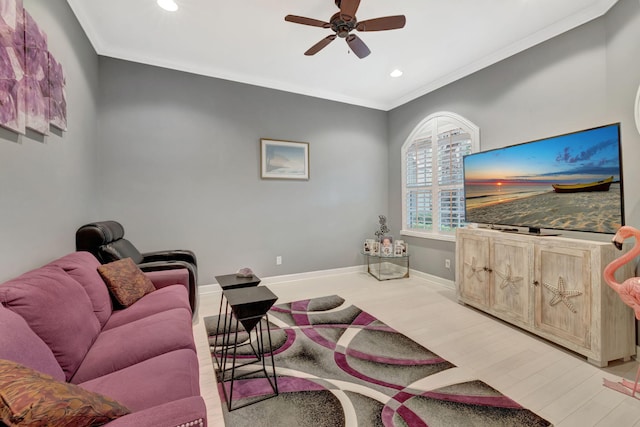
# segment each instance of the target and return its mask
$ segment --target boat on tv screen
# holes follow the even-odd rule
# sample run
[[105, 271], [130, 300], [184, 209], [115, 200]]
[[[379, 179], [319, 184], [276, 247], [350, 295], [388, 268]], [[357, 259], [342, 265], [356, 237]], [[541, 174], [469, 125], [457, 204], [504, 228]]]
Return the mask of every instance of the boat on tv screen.
[[581, 231], [614, 234], [624, 221], [622, 171], [621, 165], [620, 128], [619, 123], [469, 155], [464, 158], [464, 177], [466, 221], [472, 223], [528, 227], [533, 230], [546, 229]]

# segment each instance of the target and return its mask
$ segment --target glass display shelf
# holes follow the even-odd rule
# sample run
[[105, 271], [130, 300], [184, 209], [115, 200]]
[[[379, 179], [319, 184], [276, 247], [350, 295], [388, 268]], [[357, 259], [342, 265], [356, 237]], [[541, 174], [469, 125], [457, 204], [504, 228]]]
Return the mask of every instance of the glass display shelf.
[[378, 280], [381, 281], [405, 278], [409, 278], [409, 254], [405, 254], [401, 256], [392, 256], [372, 255], [368, 253], [360, 252], [365, 256], [367, 264], [367, 272]]

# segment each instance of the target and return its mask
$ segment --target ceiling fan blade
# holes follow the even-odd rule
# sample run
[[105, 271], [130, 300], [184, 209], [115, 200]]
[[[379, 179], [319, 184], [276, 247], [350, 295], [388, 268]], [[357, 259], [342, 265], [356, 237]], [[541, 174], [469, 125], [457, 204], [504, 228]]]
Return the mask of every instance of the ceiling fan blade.
[[350, 34], [346, 39], [347, 43], [356, 56], [357, 56], [361, 59], [369, 55], [371, 52], [364, 42], [356, 35]]
[[390, 16], [372, 19], [358, 22], [356, 29], [359, 31], [379, 31], [396, 29], [403, 28], [406, 23], [406, 19], [404, 15], [398, 15], [394, 16]]
[[340, 5], [340, 16], [344, 21], [348, 22], [356, 19], [356, 13], [360, 3], [360, 0], [341, 0]]
[[315, 19], [304, 17], [293, 15], [288, 15], [285, 17], [285, 21], [306, 25], [325, 28], [330, 28], [331, 24], [327, 22], [322, 21]]
[[319, 42], [314, 45], [304, 53], [307, 56], [311, 56], [316, 54], [334, 40], [338, 37], [334, 34], [332, 34], [319, 41]]

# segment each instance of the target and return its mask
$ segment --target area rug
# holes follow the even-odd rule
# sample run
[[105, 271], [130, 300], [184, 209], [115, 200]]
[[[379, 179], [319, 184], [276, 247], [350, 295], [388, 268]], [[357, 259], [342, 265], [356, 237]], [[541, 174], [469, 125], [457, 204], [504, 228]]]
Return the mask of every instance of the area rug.
[[[447, 361], [355, 306], [345, 304], [345, 300], [337, 295], [276, 305], [269, 312], [272, 347], [266, 349], [265, 359], [269, 365], [274, 357], [279, 392], [277, 396], [228, 412], [224, 400], [222, 404], [226, 427], [296, 426], [307, 427], [361, 426], [365, 427], [436, 426], [551, 426], [549, 422], [528, 410], [483, 382], [473, 378], [471, 374]], [[262, 372], [235, 381], [233, 395], [234, 408], [273, 393]], [[212, 351], [217, 351], [214, 345], [220, 338], [217, 329], [217, 315], [204, 319]], [[252, 358], [250, 345], [239, 348], [237, 357]], [[217, 383], [223, 401], [222, 384]], [[250, 340], [245, 332], [243, 339]]]

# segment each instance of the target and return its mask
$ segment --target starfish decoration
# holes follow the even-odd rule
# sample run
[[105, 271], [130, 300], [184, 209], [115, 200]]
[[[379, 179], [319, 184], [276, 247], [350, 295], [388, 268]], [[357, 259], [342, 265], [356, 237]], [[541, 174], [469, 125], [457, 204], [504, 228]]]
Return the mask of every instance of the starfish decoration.
[[498, 276], [502, 279], [500, 286], [501, 289], [508, 287], [514, 291], [519, 292], [518, 283], [523, 281], [524, 278], [520, 276], [513, 276], [511, 266], [510, 264], [507, 264], [506, 270], [505, 274], [496, 269], [495, 271]]
[[550, 306], [553, 306], [562, 301], [569, 309], [572, 313], [577, 313], [577, 311], [573, 305], [569, 300], [569, 298], [578, 296], [582, 294], [582, 291], [574, 290], [569, 290], [565, 289], [566, 284], [563, 277], [559, 276], [557, 288], [547, 283], [543, 282], [543, 286], [550, 290], [554, 295], [552, 299], [549, 303]]
[[471, 263], [467, 262], [465, 262], [466, 265], [470, 267], [469, 271], [467, 275], [467, 278], [471, 278], [475, 275], [479, 282], [483, 282], [483, 277], [477, 273], [479, 273], [485, 271], [485, 267], [477, 267], [476, 264], [477, 262], [475, 257], [472, 257], [472, 259]]

